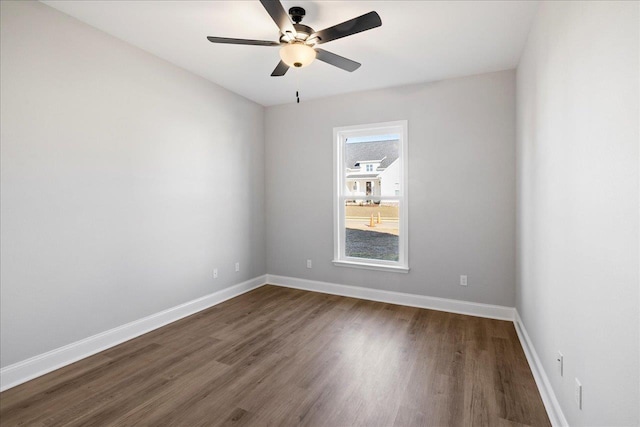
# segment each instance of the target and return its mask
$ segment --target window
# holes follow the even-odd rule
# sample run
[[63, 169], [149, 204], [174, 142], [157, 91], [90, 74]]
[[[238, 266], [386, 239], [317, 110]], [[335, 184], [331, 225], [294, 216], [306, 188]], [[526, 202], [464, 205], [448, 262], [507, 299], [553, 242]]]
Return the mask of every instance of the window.
[[408, 272], [407, 153], [407, 121], [394, 122], [334, 128], [334, 265], [403, 272]]

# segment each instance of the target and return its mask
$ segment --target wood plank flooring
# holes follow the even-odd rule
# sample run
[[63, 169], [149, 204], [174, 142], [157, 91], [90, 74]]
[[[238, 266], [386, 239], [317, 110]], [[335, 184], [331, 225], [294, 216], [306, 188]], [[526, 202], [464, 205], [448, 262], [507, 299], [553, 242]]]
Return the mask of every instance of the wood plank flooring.
[[234, 425], [387, 426], [550, 426], [548, 418], [512, 323], [271, 286], [263, 287], [9, 390], [0, 394], [0, 425], [72, 426], [139, 425], [168, 426]]

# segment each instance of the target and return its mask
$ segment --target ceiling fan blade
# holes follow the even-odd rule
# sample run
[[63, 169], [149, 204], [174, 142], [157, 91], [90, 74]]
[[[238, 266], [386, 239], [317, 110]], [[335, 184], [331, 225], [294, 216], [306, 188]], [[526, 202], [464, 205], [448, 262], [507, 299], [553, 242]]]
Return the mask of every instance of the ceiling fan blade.
[[333, 53], [319, 48], [315, 48], [317, 53], [316, 58], [319, 60], [347, 71], [352, 72], [359, 68], [361, 64], [357, 62]]
[[276, 67], [272, 73], [271, 76], [284, 76], [288, 70], [289, 66], [281, 60]]
[[290, 19], [288, 14], [279, 0], [260, 0], [261, 3], [276, 24], [280, 30], [282, 34], [290, 33], [294, 35], [297, 33]]
[[373, 11], [368, 13], [336, 25], [317, 32], [311, 35], [309, 39], [317, 38], [317, 44], [321, 44], [378, 27], [382, 25], [381, 19], [377, 12]]
[[228, 38], [208, 36], [207, 39], [211, 42], [215, 43], [230, 44], [250, 45], [267, 46], [280, 46], [280, 43], [272, 41], [255, 40], [247, 39]]

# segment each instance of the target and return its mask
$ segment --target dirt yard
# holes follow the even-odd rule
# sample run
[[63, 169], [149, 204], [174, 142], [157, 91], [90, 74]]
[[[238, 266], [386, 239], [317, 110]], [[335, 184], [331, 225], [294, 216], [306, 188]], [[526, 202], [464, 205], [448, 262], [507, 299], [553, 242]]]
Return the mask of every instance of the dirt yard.
[[369, 217], [372, 213], [376, 218], [379, 211], [381, 217], [386, 218], [398, 220], [399, 216], [399, 210], [398, 206], [378, 205], [366, 205], [362, 206], [352, 205], [345, 206], [345, 211], [346, 217]]

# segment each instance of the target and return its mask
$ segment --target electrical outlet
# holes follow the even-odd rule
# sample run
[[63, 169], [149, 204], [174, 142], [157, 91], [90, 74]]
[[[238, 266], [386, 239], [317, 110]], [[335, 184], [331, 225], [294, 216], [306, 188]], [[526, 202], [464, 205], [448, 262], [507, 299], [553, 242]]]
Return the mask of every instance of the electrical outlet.
[[218, 270], [216, 267], [213, 271], [213, 278], [216, 279], [218, 278]]
[[310, 259], [309, 258], [306, 262], [306, 264], [307, 268], [311, 269], [312, 267], [312, 260]]
[[460, 278], [460, 286], [466, 286], [468, 285], [467, 276], [468, 275], [461, 275]]
[[574, 397], [579, 409], [582, 409], [582, 401], [583, 395], [582, 385], [579, 380], [575, 377], [575, 384]]
[[563, 354], [559, 351], [558, 350], [557, 361], [557, 366], [558, 372], [560, 376], [563, 376]]
[[240, 271], [240, 264], [241, 263], [237, 262], [235, 264], [235, 271], [238, 272]]

